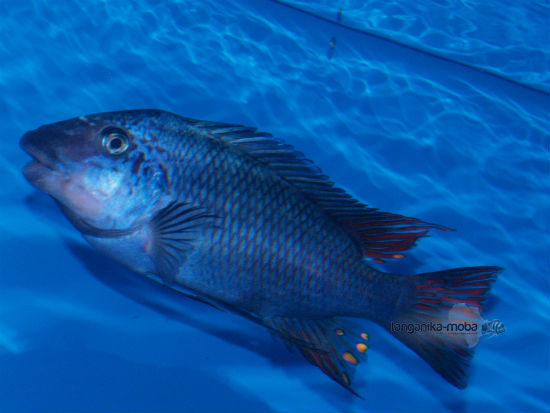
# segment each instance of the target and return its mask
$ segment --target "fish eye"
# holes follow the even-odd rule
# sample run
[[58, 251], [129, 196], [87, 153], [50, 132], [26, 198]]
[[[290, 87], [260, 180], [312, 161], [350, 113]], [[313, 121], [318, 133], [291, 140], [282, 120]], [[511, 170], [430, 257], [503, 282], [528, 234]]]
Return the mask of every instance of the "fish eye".
[[106, 152], [111, 155], [116, 156], [121, 155], [128, 151], [129, 147], [129, 138], [126, 132], [121, 129], [117, 128], [108, 128], [102, 132], [102, 145]]

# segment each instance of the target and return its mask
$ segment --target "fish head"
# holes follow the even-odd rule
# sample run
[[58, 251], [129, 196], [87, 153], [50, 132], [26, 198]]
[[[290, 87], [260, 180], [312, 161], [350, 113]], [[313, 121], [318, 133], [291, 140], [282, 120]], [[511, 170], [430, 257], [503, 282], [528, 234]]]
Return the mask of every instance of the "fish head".
[[82, 232], [89, 235], [114, 234], [137, 228], [168, 202], [167, 197], [169, 177], [165, 164], [166, 151], [162, 147], [155, 128], [157, 118], [163, 112], [151, 110], [113, 112], [80, 117], [42, 126], [25, 134], [20, 140], [21, 148], [34, 158], [22, 171], [31, 184], [54, 198], [70, 221]]

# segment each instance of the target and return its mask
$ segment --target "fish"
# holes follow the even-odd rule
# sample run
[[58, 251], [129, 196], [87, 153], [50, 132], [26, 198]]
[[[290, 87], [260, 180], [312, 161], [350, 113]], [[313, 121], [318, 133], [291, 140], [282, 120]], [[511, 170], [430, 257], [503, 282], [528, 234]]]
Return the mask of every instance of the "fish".
[[502, 267], [478, 266], [409, 275], [380, 271], [372, 263], [405, 258], [405, 253], [430, 231], [450, 231], [448, 227], [376, 209], [358, 200], [332, 182], [313, 161], [281, 139], [249, 126], [188, 118], [159, 109], [139, 109], [86, 115], [42, 126], [23, 135], [19, 144], [32, 159], [23, 169], [24, 176], [35, 187], [55, 199], [63, 214], [93, 247], [142, 276], [154, 280], [178, 292], [224, 311], [229, 311], [260, 324], [353, 394], [362, 397], [354, 387], [356, 366], [365, 361], [369, 346], [369, 335], [362, 327], [364, 319], [379, 324], [420, 356], [447, 381], [460, 389], [467, 387], [467, 369], [475, 351], [459, 334], [445, 335], [430, 327], [447, 316], [459, 304], [481, 314], [491, 287]]

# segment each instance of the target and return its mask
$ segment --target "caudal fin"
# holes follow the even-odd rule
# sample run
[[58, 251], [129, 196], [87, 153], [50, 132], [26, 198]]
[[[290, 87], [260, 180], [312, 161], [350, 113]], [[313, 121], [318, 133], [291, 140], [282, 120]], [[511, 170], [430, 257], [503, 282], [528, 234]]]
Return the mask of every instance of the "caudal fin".
[[398, 313], [387, 327], [393, 335], [403, 342], [417, 353], [448, 381], [460, 389], [465, 388], [467, 383], [467, 368], [470, 363], [481, 328], [483, 306], [492, 283], [502, 269], [498, 267], [469, 267], [422, 274], [410, 277], [410, 287], [400, 303]]

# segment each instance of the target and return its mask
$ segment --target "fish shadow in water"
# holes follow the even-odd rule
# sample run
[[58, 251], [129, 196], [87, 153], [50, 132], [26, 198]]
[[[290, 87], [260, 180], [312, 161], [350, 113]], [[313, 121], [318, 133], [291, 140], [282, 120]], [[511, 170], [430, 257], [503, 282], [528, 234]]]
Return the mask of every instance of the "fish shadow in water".
[[[279, 365], [301, 363], [301, 360], [291, 357], [288, 351], [284, 346], [276, 345], [269, 336], [254, 336], [239, 330], [220, 328], [217, 322], [208, 323], [204, 316], [205, 311], [212, 311], [212, 317], [219, 310], [212, 308], [205, 308], [205, 304], [197, 301], [133, 271], [86, 246], [68, 240], [64, 242], [67, 247], [85, 266], [92, 276], [111, 289], [172, 319], [217, 337], [234, 345], [242, 347], [262, 356]], [[193, 312], [204, 315], [200, 319], [192, 316]], [[261, 328], [254, 325], [253, 328]]]
[[[65, 245], [85, 266], [92, 276], [108, 287], [125, 296], [139, 303], [155, 310], [172, 319], [217, 337], [225, 341], [253, 352], [267, 359], [272, 365], [280, 367], [311, 367], [311, 374], [321, 374], [302, 357], [298, 351], [289, 350], [279, 338], [275, 340], [264, 334], [257, 336], [248, 334], [240, 330], [219, 328], [219, 323], [208, 323], [204, 317], [199, 319], [189, 315], [193, 313], [204, 314], [205, 310], [213, 312], [212, 317], [219, 310], [212, 308], [205, 308], [206, 305], [132, 271], [120, 264], [84, 245], [66, 240]], [[321, 388], [311, 383], [307, 376], [289, 371], [289, 376], [300, 380], [313, 391], [321, 395], [330, 403], [341, 408], [345, 405], [351, 406], [355, 398], [351, 393], [332, 382], [327, 382]], [[262, 329], [254, 324], [253, 328]]]

